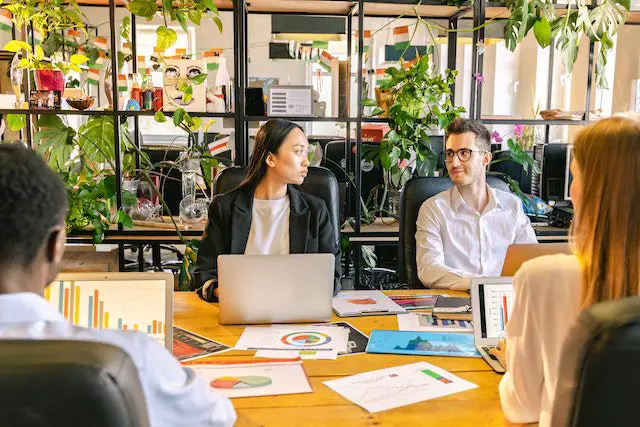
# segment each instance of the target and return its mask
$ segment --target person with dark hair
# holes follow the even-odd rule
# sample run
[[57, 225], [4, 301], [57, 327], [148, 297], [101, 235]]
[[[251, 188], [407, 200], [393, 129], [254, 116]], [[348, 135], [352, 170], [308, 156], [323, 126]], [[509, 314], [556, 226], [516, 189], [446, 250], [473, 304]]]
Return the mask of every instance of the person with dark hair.
[[150, 423], [153, 427], [182, 425], [197, 426], [232, 426], [237, 418], [230, 400], [215, 393], [190, 368], [183, 368], [177, 360], [151, 337], [141, 332], [92, 329], [72, 325], [50, 304], [43, 298], [44, 290], [56, 278], [65, 248], [65, 219], [67, 211], [66, 189], [62, 181], [35, 152], [19, 144], [0, 144], [0, 198], [2, 205], [0, 212], [0, 347], [2, 339], [67, 340], [93, 341], [116, 345], [128, 353], [138, 369]]
[[268, 121], [256, 133], [254, 150], [244, 179], [236, 189], [216, 196], [209, 207], [208, 224], [201, 243], [194, 273], [198, 295], [208, 301], [217, 301], [217, 256], [223, 254], [271, 255], [283, 255], [292, 253], [329, 253], [335, 255], [334, 293], [339, 292], [341, 272], [339, 243], [335, 237], [337, 224], [332, 224], [329, 212], [323, 200], [298, 190], [293, 186], [302, 184], [308, 172], [308, 161], [309, 144], [301, 127], [287, 120], [277, 119]]
[[486, 182], [486, 169], [491, 160], [489, 131], [478, 121], [460, 118], [453, 121], [447, 129], [447, 137], [445, 147], [445, 162], [453, 187], [425, 201], [419, 210], [416, 235], [416, 259], [418, 275], [424, 286], [468, 291], [472, 277], [499, 276], [508, 246], [517, 243], [537, 243], [535, 234], [518, 198], [510, 193], [489, 187]]

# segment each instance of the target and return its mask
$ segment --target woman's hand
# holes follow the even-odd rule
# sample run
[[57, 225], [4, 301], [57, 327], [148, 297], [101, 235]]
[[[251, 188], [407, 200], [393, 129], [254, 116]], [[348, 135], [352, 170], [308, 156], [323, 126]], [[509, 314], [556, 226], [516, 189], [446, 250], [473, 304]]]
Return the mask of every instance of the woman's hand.
[[495, 356], [498, 360], [502, 366], [506, 368], [506, 350], [507, 344], [506, 339], [502, 338], [499, 342], [497, 348], [492, 348], [489, 350], [489, 354]]

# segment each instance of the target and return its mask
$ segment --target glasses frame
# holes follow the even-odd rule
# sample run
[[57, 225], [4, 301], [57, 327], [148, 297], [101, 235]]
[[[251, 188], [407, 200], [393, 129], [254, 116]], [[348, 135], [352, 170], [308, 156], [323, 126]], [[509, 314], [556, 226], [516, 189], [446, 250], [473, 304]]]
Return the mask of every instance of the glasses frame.
[[[444, 150], [441, 154], [444, 158], [445, 163], [450, 163], [453, 161], [453, 157], [456, 156], [461, 162], [465, 162], [469, 161], [474, 153], [489, 153], [485, 150], [477, 150], [466, 148], [462, 148], [457, 150]], [[465, 159], [461, 158], [461, 152], [468, 151], [469, 153], [469, 158]], [[448, 151], [449, 152], [453, 153], [450, 159], [448, 155]]]

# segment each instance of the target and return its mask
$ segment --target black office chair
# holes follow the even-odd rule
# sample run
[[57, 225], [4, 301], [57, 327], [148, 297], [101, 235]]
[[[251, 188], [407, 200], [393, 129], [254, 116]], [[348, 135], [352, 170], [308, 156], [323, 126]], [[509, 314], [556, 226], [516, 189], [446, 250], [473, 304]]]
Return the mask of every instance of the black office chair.
[[638, 362], [640, 358], [640, 300], [637, 296], [595, 304], [582, 312], [573, 326], [563, 346], [552, 416], [552, 426], [578, 426], [582, 427], [601, 426], [638, 426], [637, 390], [640, 383], [640, 368]]
[[[400, 281], [416, 288], [424, 288], [418, 277], [416, 263], [416, 244], [415, 240], [416, 228], [416, 223], [420, 207], [424, 201], [433, 196], [452, 187], [452, 181], [447, 177], [422, 177], [409, 180], [402, 191], [400, 209], [399, 242], [398, 254], [399, 274]], [[493, 188], [509, 191], [508, 185], [497, 177], [487, 176], [487, 183]]]
[[120, 348], [105, 343], [62, 340], [0, 340], [0, 425], [15, 427], [59, 427], [76, 426], [99, 427], [149, 427], [146, 403], [136, 367], [128, 354]]
[[[334, 226], [336, 240], [339, 240], [340, 225], [339, 218], [339, 200], [338, 183], [334, 174], [329, 170], [323, 167], [309, 167], [309, 172], [303, 183], [299, 188], [302, 191], [320, 198], [325, 202]], [[215, 179], [213, 185], [214, 194], [221, 194], [232, 190], [237, 187], [245, 176], [245, 167], [239, 166], [225, 168]]]

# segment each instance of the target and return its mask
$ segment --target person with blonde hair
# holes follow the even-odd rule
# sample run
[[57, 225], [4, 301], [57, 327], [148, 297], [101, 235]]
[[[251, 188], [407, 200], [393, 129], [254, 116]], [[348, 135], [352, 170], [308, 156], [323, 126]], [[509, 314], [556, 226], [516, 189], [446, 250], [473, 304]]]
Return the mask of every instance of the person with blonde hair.
[[574, 255], [557, 254], [537, 258], [524, 263], [514, 278], [515, 302], [506, 330], [506, 339], [494, 353], [507, 368], [499, 387], [502, 408], [510, 422], [526, 423], [539, 421], [541, 427], [550, 425], [553, 404], [559, 372], [561, 349], [571, 327], [581, 310], [599, 302], [638, 295], [640, 284], [640, 115], [614, 117], [602, 120], [583, 129], [576, 137], [573, 150], [571, 195], [574, 206], [573, 243]]

